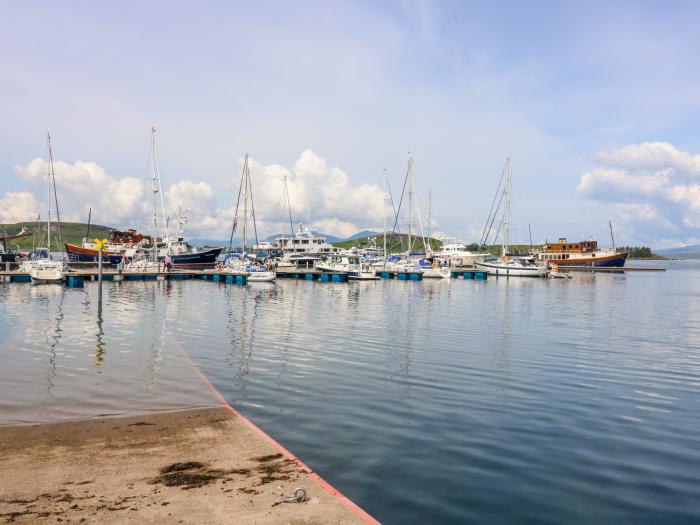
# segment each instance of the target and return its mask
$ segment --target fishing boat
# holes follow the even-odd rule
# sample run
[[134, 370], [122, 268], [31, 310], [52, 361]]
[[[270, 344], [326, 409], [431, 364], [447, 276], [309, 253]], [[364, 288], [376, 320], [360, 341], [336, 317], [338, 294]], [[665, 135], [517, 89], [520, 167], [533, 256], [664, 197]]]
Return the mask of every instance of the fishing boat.
[[[249, 236], [249, 221], [252, 222], [255, 243], [252, 249], [260, 244], [257, 237], [257, 228], [253, 197], [253, 189], [249, 166], [249, 156], [246, 152], [241, 178], [232, 228], [230, 237], [229, 250], [224, 260], [225, 271], [247, 273], [247, 282], [271, 282], [276, 280], [276, 273], [273, 268], [271, 258], [265, 256], [266, 260], [262, 262], [257, 259], [254, 253], [250, 255], [247, 251]], [[233, 251], [233, 240], [239, 225], [241, 225], [242, 252], [238, 253]]]
[[56, 219], [59, 247], [61, 243], [60, 212], [59, 212], [52, 153], [51, 136], [47, 132], [48, 166], [48, 192], [47, 235], [47, 247], [37, 248], [30, 253], [26, 260], [21, 263], [20, 270], [29, 274], [32, 284], [60, 283], [64, 280], [65, 264], [63, 261], [53, 260], [50, 253], [51, 243], [51, 231], [52, 225], [51, 218], [53, 200], [56, 210]]
[[[506, 162], [496, 194], [498, 196], [505, 175], [505, 183], [501, 197], [498, 202], [504, 202], [503, 213], [500, 228], [502, 235], [501, 254], [500, 258], [488, 257], [476, 261], [476, 267], [494, 276], [519, 277], [546, 277], [549, 272], [547, 264], [538, 264], [533, 255], [518, 255], [509, 253], [510, 207], [510, 202], [512, 186], [512, 173], [511, 160], [509, 157]], [[498, 212], [498, 207], [494, 210], [492, 205], [492, 209], [487, 220], [487, 225], [491, 224]], [[488, 238], [488, 233], [485, 229], [480, 246], [484, 245], [484, 240]]]
[[[125, 230], [112, 230], [109, 232], [107, 248], [103, 255], [105, 261], [111, 264], [118, 264], [124, 259], [131, 259], [135, 257], [139, 251], [143, 251], [148, 243], [148, 238], [138, 232], [134, 229], [127, 229]], [[88, 220], [86, 235], [83, 239], [81, 246], [65, 243], [66, 251], [70, 262], [98, 262], [98, 250], [97, 245], [90, 236], [91, 222], [91, 210], [90, 208]]]

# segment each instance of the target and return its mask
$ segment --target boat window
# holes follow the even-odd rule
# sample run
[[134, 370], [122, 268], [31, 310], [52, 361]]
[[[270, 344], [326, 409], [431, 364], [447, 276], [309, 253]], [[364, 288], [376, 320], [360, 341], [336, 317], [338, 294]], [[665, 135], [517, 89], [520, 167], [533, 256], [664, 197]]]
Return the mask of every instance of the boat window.
[[594, 253], [592, 253], [591, 256], [594, 257], [597, 255]]

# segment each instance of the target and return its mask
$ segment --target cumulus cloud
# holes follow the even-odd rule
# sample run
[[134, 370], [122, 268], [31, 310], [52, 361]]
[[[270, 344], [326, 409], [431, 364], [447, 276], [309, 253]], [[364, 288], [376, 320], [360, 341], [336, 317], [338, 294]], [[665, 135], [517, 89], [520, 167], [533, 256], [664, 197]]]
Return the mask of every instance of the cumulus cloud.
[[578, 187], [578, 194], [607, 206], [616, 217], [626, 225], [628, 231], [639, 241], [650, 242], [663, 238], [668, 244], [669, 234], [677, 243], [690, 242], [700, 234], [700, 156], [679, 150], [670, 144], [661, 142], [628, 145], [620, 149], [598, 153], [595, 159], [604, 166], [582, 174]]
[[[62, 220], [75, 222], [86, 221], [90, 207], [97, 221], [108, 223], [119, 223], [130, 220], [139, 215], [144, 202], [143, 182], [133, 177], [116, 178], [109, 175], [104, 168], [93, 162], [76, 161], [72, 164], [60, 160], [53, 162], [60, 210]], [[35, 159], [26, 165], [15, 167], [15, 175], [19, 178], [31, 182], [41, 196], [46, 197], [46, 188], [48, 168], [46, 161], [42, 159]], [[44, 204], [40, 209], [43, 218], [46, 214], [48, 205]]]
[[12, 191], [5, 194], [0, 200], [0, 222], [5, 223], [11, 223], [29, 221], [35, 220], [39, 214], [40, 206], [33, 193], [26, 191]]
[[351, 185], [349, 178], [340, 168], [329, 166], [325, 160], [311, 150], [305, 150], [291, 168], [275, 164], [265, 165], [254, 159], [249, 159], [257, 219], [259, 230], [269, 233], [281, 231], [284, 221], [288, 221], [287, 212], [287, 203], [283, 202], [284, 179], [286, 175], [292, 219], [296, 223], [302, 222], [312, 228], [331, 234], [342, 236], [350, 235], [364, 228], [375, 228], [382, 223], [384, 193], [378, 186], [367, 184], [356, 186]]
[[[352, 185], [346, 173], [310, 150], [305, 150], [291, 167], [274, 164], [263, 164], [253, 158], [249, 159], [258, 231], [261, 236], [282, 231], [284, 221], [288, 221], [287, 203], [283, 202], [284, 180], [286, 176], [293, 221], [330, 234], [346, 236], [365, 228], [377, 228], [382, 222], [384, 192], [376, 185]], [[97, 163], [80, 161], [69, 163], [61, 160], [53, 162], [62, 220], [71, 221], [85, 221], [91, 207], [94, 222], [123, 227], [135, 227], [148, 232], [152, 210], [150, 182], [130, 177], [115, 177]], [[169, 185], [163, 180], [166, 215], [173, 225], [176, 207], [187, 217], [187, 237], [227, 238], [233, 220], [238, 181], [233, 189], [216, 188], [206, 181], [179, 180]], [[31, 186], [35, 191], [12, 191], [0, 197], [0, 216], [5, 223], [36, 219], [37, 215], [46, 216], [46, 189], [48, 166], [43, 159], [35, 159], [26, 165], [15, 167], [15, 175], [19, 183]], [[240, 159], [239, 171], [244, 162]]]

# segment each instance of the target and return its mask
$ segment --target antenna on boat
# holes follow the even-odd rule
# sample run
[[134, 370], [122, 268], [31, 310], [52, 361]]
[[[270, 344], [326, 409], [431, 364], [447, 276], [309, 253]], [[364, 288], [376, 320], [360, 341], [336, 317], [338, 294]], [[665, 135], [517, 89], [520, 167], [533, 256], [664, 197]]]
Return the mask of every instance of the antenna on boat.
[[531, 230], [531, 226], [532, 225], [528, 224], [529, 235], [530, 247], [531, 252], [533, 250], [532, 235]]

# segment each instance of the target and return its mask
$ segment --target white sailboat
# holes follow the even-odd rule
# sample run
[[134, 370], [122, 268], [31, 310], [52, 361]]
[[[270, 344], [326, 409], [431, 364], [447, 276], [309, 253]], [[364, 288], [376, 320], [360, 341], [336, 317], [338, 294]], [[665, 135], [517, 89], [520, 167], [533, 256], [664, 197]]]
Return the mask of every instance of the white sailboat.
[[476, 267], [481, 270], [485, 271], [492, 275], [511, 277], [546, 277], [549, 271], [546, 265], [538, 265], [533, 256], [527, 256], [513, 255], [509, 254], [508, 250], [510, 223], [510, 202], [512, 186], [512, 176], [511, 159], [507, 158], [505, 169], [506, 183], [503, 191], [504, 209], [500, 228], [502, 232], [501, 258], [486, 258], [475, 263]]
[[[257, 230], [253, 199], [252, 184], [249, 167], [249, 157], [247, 153], [245, 156], [235, 215], [232, 228], [229, 249], [225, 263], [225, 271], [246, 273], [248, 282], [271, 282], [276, 280], [276, 273], [272, 268], [270, 259], [263, 264], [255, 259], [255, 253], [251, 258], [247, 252], [248, 238], [248, 221], [251, 217], [255, 238], [253, 249], [258, 245]], [[239, 217], [242, 224], [242, 254], [231, 253], [233, 239], [239, 223]], [[241, 197], [243, 201], [241, 211]]]
[[20, 264], [20, 270], [28, 273], [33, 284], [57, 284], [63, 282], [66, 269], [64, 262], [52, 260], [50, 255], [51, 245], [51, 216], [52, 194], [56, 210], [57, 230], [59, 237], [59, 246], [62, 245], [60, 237], [60, 216], [56, 191], [55, 176], [53, 164], [51, 140], [51, 136], [47, 132], [48, 162], [48, 174], [47, 172], [48, 186], [47, 243], [47, 248], [39, 248], [34, 250], [28, 259]]

